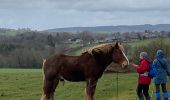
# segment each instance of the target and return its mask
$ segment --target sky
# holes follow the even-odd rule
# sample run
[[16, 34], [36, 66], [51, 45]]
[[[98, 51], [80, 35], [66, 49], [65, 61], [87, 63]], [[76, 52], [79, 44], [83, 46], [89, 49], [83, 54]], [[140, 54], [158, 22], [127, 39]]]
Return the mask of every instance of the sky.
[[170, 0], [0, 0], [0, 28], [10, 28], [14, 29], [23, 28], [30, 28], [33, 30], [43, 30], [56, 28], [71, 27], [75, 27], [106, 26], [129, 25], [153, 24], [170, 24]]

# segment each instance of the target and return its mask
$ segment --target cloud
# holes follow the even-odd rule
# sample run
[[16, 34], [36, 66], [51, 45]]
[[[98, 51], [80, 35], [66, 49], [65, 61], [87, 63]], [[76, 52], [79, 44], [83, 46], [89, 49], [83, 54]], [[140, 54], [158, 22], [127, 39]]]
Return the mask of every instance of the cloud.
[[170, 23], [169, 16], [170, 18], [170, 10], [169, 12], [170, 6], [170, 1], [168, 0], [113, 0], [0, 0], [0, 15], [1, 17], [0, 22], [0, 26], [3, 27], [9, 27], [13, 28], [24, 27], [28, 27], [41, 30], [44, 29], [60, 27], [81, 26], [89, 26], [110, 25], [134, 24], [143, 24], [147, 23], [152, 24], [166, 23]]
[[69, 10], [86, 11], [90, 12], [91, 11], [101, 11], [105, 12], [120, 11], [138, 11], [163, 10], [168, 10], [169, 7], [170, 9], [170, 1], [168, 0], [130, 0], [0, 0], [0, 9], [38, 9], [47, 9]]

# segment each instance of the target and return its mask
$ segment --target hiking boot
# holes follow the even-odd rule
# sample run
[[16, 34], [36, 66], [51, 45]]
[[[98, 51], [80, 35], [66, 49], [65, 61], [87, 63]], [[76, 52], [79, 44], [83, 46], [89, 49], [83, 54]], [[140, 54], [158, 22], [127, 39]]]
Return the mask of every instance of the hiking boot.
[[156, 100], [161, 100], [161, 97], [159, 92], [157, 92], [156, 94], [155, 92]]
[[164, 100], [168, 100], [168, 93], [166, 92], [163, 93]]

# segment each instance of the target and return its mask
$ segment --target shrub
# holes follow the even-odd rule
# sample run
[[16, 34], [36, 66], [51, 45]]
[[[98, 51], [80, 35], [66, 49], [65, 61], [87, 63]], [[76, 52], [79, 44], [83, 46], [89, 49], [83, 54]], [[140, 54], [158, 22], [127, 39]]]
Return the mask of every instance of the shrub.
[[152, 61], [154, 59], [156, 55], [156, 51], [159, 49], [162, 49], [164, 51], [165, 55], [169, 60], [170, 58], [170, 45], [166, 44], [164, 40], [161, 38], [162, 39], [157, 39], [147, 44], [140, 46], [135, 47], [134, 52], [135, 53], [131, 53], [134, 55], [131, 55], [132, 59], [133, 62], [138, 63], [139, 59], [139, 56], [140, 52], [145, 51], [149, 54], [149, 57]]

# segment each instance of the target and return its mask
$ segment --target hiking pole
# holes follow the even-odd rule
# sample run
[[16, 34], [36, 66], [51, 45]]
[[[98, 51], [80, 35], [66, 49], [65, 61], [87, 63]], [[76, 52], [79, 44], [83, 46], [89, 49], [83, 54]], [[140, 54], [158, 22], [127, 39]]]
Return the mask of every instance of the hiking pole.
[[118, 100], [118, 71], [117, 74], [117, 79], [116, 77], [117, 83], [117, 100]]
[[[168, 82], [167, 89], [170, 95], [170, 78], [169, 76]], [[167, 99], [170, 100], [170, 97]]]

